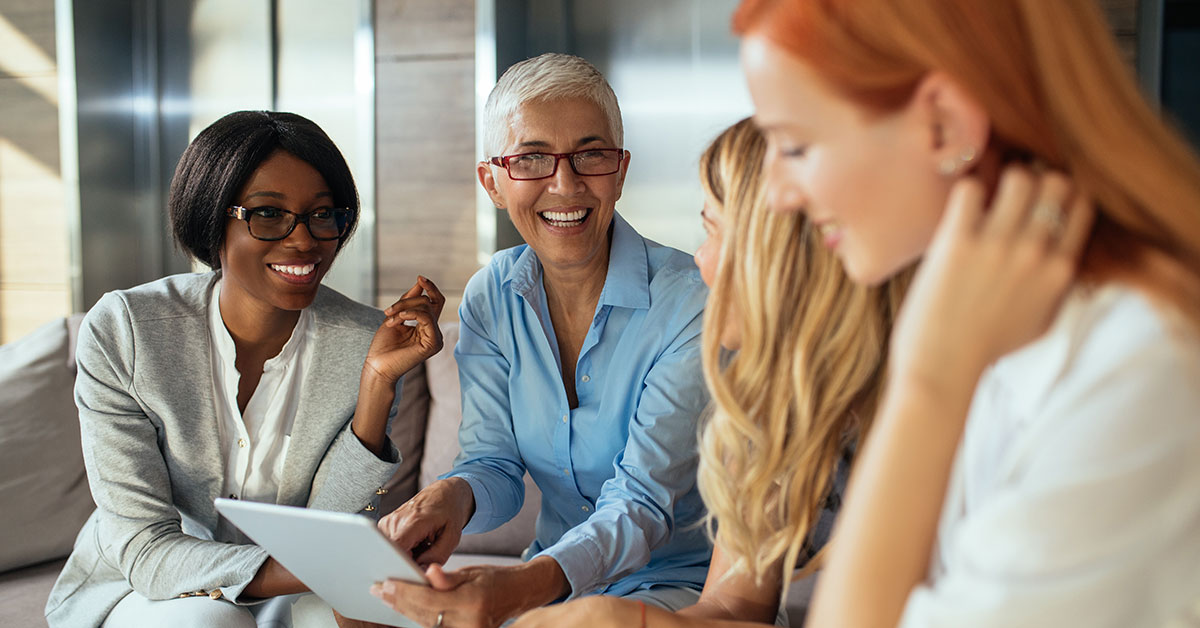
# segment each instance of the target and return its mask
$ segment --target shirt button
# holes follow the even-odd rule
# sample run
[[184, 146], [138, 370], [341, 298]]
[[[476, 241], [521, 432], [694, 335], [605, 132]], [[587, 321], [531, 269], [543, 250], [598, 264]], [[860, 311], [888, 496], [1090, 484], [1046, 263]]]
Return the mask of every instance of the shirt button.
[[237, 442], [239, 447], [239, 448], [243, 448], [247, 445], [244, 439], [239, 438]]
[[569, 475], [570, 473], [569, 469], [565, 468], [562, 469], [562, 470], [565, 475]]
[[590, 381], [590, 377], [586, 374], [581, 377], [581, 382], [586, 383]]
[[581, 508], [583, 512], [589, 512], [590, 508], [587, 506], [582, 506]]
[[567, 423], [568, 421], [568, 415], [564, 414], [562, 417], [562, 421], [563, 423]]

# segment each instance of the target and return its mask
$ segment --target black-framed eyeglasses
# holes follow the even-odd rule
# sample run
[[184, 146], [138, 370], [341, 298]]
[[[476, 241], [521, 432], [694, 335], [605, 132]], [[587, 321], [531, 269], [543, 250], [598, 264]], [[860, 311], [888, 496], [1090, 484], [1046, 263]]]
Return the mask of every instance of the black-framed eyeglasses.
[[346, 235], [355, 211], [347, 208], [321, 208], [307, 213], [299, 214], [273, 207], [246, 208], [239, 206], [233, 206], [227, 209], [227, 216], [246, 221], [249, 233], [254, 238], [265, 241], [277, 241], [287, 238], [301, 222], [305, 224], [311, 236], [317, 240], [336, 240]]
[[534, 180], [552, 177], [556, 174], [559, 160], [566, 158], [575, 174], [582, 176], [602, 176], [614, 174], [619, 171], [625, 152], [623, 148], [594, 148], [566, 153], [556, 153], [536, 152], [494, 157], [489, 158], [489, 163], [504, 167], [512, 180]]

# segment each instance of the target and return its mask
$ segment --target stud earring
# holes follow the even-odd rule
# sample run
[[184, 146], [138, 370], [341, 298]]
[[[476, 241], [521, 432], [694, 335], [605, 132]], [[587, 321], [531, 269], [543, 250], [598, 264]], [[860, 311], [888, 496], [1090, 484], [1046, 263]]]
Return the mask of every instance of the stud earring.
[[977, 150], [972, 146], [965, 146], [957, 157], [948, 157], [939, 162], [938, 169], [939, 174], [949, 177], [957, 175], [966, 166], [970, 165], [977, 158]]

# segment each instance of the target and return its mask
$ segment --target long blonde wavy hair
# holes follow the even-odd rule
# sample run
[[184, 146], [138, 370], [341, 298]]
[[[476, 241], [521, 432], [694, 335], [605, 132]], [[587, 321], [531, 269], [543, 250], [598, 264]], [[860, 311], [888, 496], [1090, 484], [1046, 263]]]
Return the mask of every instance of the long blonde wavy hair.
[[[701, 433], [699, 487], [708, 509], [708, 529], [732, 563], [731, 573], [750, 573], [759, 583], [772, 565], [781, 568], [785, 587], [829, 495], [838, 463], [847, 447], [861, 441], [870, 425], [883, 382], [889, 333], [912, 272], [906, 272], [877, 287], [855, 286], [803, 214], [768, 212], [761, 170], [767, 144], [748, 117], [727, 129], [713, 141], [701, 158], [700, 171], [704, 191], [721, 206], [724, 240], [705, 316], [703, 338], [704, 373], [713, 398], [713, 410]], [[731, 324], [740, 328], [740, 350], [731, 356], [720, 347], [721, 332]], [[820, 566], [820, 553], [808, 565]]]

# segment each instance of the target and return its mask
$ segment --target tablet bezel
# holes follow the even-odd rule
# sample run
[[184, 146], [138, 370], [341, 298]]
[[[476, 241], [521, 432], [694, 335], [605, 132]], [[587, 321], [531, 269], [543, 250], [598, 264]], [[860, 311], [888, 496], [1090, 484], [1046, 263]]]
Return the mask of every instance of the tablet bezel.
[[399, 551], [378, 529], [374, 520], [360, 515], [230, 499], [218, 498], [213, 502], [219, 512], [327, 603], [345, 617], [388, 625], [418, 628], [419, 624], [401, 614], [370, 594], [371, 584], [390, 578], [428, 585], [423, 572], [410, 557]]

